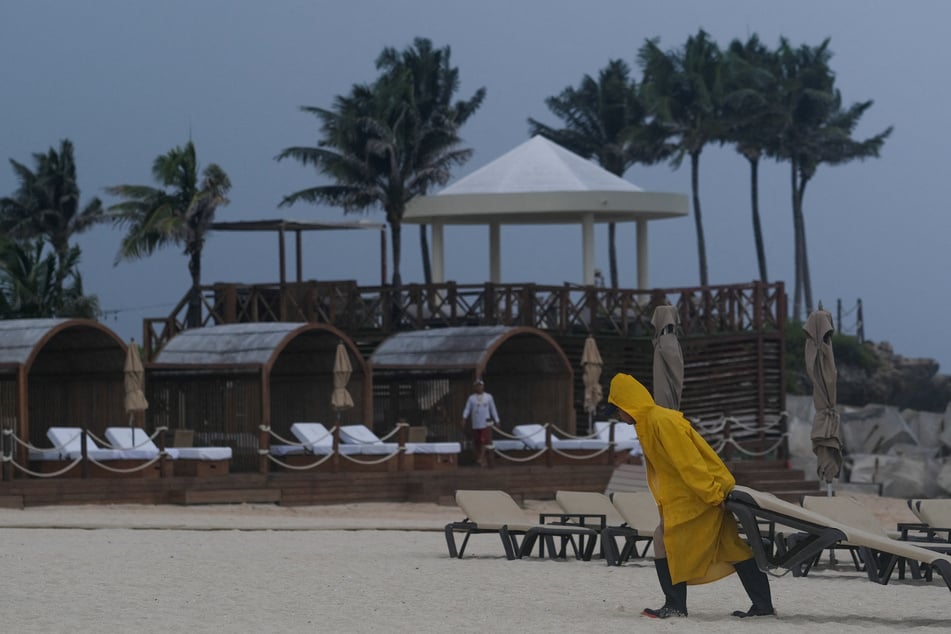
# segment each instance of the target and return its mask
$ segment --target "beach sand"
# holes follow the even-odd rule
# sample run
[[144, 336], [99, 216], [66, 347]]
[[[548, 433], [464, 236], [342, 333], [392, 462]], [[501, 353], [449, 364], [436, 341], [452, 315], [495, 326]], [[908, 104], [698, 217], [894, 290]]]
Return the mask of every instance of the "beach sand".
[[[642, 560], [611, 568], [601, 561], [505, 560], [497, 535], [473, 535], [463, 560], [449, 559], [442, 530], [446, 523], [464, 518], [455, 506], [383, 503], [284, 508], [270, 505], [228, 505], [197, 507], [121, 505], [0, 509], [0, 592], [4, 632], [221, 632], [425, 632], [678, 631], [737, 632], [750, 631], [885, 632], [912, 627], [927, 631], [951, 629], [951, 594], [943, 582], [892, 581], [886, 586], [871, 583], [848, 562], [818, 568], [804, 578], [771, 577], [777, 618], [739, 620], [729, 614], [749, 604], [736, 576], [689, 590], [690, 618], [656, 621], [639, 616], [642, 607], [656, 607], [662, 602], [651, 560]], [[911, 519], [902, 499], [872, 498], [870, 502], [884, 522]], [[555, 510], [554, 502], [526, 500], [529, 514]]]

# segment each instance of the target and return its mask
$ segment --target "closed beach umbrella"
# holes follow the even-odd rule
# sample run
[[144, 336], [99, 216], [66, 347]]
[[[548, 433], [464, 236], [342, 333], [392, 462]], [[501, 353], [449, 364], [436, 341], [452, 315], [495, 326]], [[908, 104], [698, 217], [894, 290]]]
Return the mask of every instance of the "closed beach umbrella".
[[684, 363], [682, 349], [676, 331], [678, 316], [676, 307], [667, 305], [655, 308], [652, 318], [652, 324], [655, 330], [654, 341], [653, 372], [653, 396], [656, 404], [670, 409], [679, 410], [684, 378]]
[[602, 372], [603, 362], [594, 337], [589, 335], [585, 341], [581, 360], [582, 374], [584, 389], [584, 408], [589, 416], [589, 427], [594, 412], [602, 399], [603, 393], [600, 383], [600, 377]]
[[133, 339], [127, 347], [124, 368], [124, 409], [129, 416], [130, 426], [136, 414], [144, 412], [149, 406], [144, 393], [145, 377], [144, 368], [135, 343]]
[[836, 385], [837, 375], [832, 344], [832, 336], [834, 328], [831, 314], [821, 308], [810, 314], [804, 326], [806, 336], [805, 349], [805, 360], [806, 370], [813, 384], [813, 398], [816, 412], [811, 432], [813, 450], [817, 457], [817, 476], [827, 483], [831, 495], [831, 481], [840, 474], [842, 460], [839, 413], [836, 408]]
[[333, 374], [333, 390], [331, 400], [331, 405], [338, 414], [338, 419], [340, 410], [352, 408], [354, 403], [347, 387], [352, 371], [352, 367], [347, 350], [343, 342], [338, 342], [336, 350]]

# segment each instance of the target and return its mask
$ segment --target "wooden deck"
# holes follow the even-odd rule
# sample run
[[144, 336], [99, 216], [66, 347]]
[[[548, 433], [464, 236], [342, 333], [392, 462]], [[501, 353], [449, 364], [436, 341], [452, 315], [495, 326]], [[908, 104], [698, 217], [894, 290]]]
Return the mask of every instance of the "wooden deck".
[[[371, 502], [418, 502], [451, 503], [458, 488], [504, 490], [517, 499], [553, 499], [557, 490], [599, 491], [646, 490], [645, 473], [642, 465], [571, 464], [551, 466], [500, 465], [487, 470], [474, 467], [429, 471], [306, 473], [275, 472], [267, 475], [244, 473], [207, 477], [48, 479], [21, 479], [0, 483], [0, 507], [9, 508], [64, 504], [212, 504], [271, 503], [290, 506]], [[803, 494], [816, 492], [816, 483], [805, 479], [802, 470], [789, 469], [783, 460], [747, 460], [727, 463], [739, 483], [772, 493], [796, 503]]]
[[265, 474], [243, 473], [201, 478], [157, 478], [19, 479], [0, 483], [0, 507], [13, 508], [61, 504], [184, 504], [273, 503], [284, 505], [305, 505], [368, 502], [445, 502], [451, 500], [457, 489], [464, 488], [505, 490], [517, 498], [548, 499], [559, 489], [603, 491], [614, 469], [611, 465], [568, 465], [548, 467], [500, 466], [490, 469], [463, 467], [454, 470], [350, 473], [276, 473]]

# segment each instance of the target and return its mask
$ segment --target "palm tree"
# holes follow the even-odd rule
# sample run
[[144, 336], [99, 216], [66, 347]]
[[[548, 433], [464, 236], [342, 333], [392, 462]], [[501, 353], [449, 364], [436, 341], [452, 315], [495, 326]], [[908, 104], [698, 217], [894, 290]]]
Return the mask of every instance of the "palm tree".
[[189, 141], [184, 147], [175, 147], [154, 160], [152, 168], [153, 178], [160, 184], [159, 188], [142, 185], [120, 185], [107, 188], [109, 194], [126, 199], [108, 208], [114, 223], [129, 228], [122, 241], [115, 261], [136, 259], [152, 254], [156, 249], [169, 245], [183, 246], [192, 283], [189, 296], [187, 327], [201, 326], [201, 255], [207, 234], [214, 219], [217, 208], [228, 204], [227, 194], [231, 186], [228, 176], [218, 164], [209, 164], [202, 172], [199, 181], [199, 168], [193, 143]]
[[450, 66], [450, 47], [434, 50], [429, 40], [417, 38], [412, 46], [400, 54], [385, 48], [376, 63], [383, 72], [374, 83], [353, 85], [349, 95], [335, 97], [332, 109], [306, 106], [300, 109], [315, 115], [321, 121], [321, 137], [317, 147], [290, 146], [277, 155], [277, 161], [292, 158], [305, 165], [314, 165], [319, 172], [333, 179], [334, 184], [311, 187], [285, 196], [279, 206], [288, 206], [300, 201], [341, 206], [346, 213], [366, 211], [375, 206], [382, 207], [391, 230], [393, 256], [393, 286], [400, 287], [401, 225], [407, 202], [415, 196], [426, 194], [430, 188], [447, 183], [453, 166], [462, 165], [471, 155], [473, 150], [460, 148], [459, 128], [484, 101], [485, 89], [481, 87], [469, 100], [450, 102], [458, 87], [458, 70]]
[[685, 155], [690, 158], [693, 205], [697, 236], [700, 282], [702, 286], [708, 285], [708, 271], [699, 192], [699, 160], [702, 150], [707, 144], [721, 140], [724, 135], [724, 122], [721, 115], [722, 69], [722, 54], [717, 45], [702, 29], [694, 36], [690, 36], [681, 50], [665, 52], [660, 49], [656, 39], [647, 41], [639, 50], [638, 59], [643, 71], [642, 90], [648, 108], [664, 127], [677, 146], [672, 161], [673, 167], [679, 167]]
[[95, 197], [84, 206], [80, 206], [80, 191], [78, 186], [73, 144], [67, 139], [63, 139], [58, 151], [51, 147], [46, 154], [37, 153], [33, 155], [35, 167], [34, 171], [14, 160], [10, 160], [20, 186], [12, 196], [0, 199], [0, 230], [20, 241], [43, 237], [49, 241], [56, 255], [59, 271], [67, 271], [71, 237], [84, 232], [105, 219], [101, 201]]
[[[638, 83], [630, 77], [630, 69], [624, 61], [612, 60], [600, 71], [597, 79], [585, 74], [577, 88], [567, 87], [559, 95], [547, 98], [545, 102], [551, 112], [565, 124], [563, 128], [552, 128], [532, 118], [528, 119], [531, 135], [541, 135], [585, 158], [595, 158], [604, 169], [620, 177], [635, 163], [652, 164], [669, 156], [671, 150], [657, 134], [658, 130], [649, 124], [647, 110], [640, 99]], [[612, 288], [618, 288], [618, 275], [616, 251], [616, 225], [612, 222], [608, 224], [610, 281]]]
[[729, 46], [724, 59], [726, 76], [724, 81], [723, 114], [727, 127], [725, 140], [734, 144], [738, 153], [748, 161], [750, 168], [751, 211], [755, 246], [760, 280], [768, 283], [767, 265], [759, 206], [758, 183], [758, 169], [760, 161], [781, 131], [782, 115], [779, 100], [779, 76], [777, 55], [760, 42], [758, 36], [754, 34], [745, 42], [738, 39], [733, 40]]
[[80, 250], [77, 246], [69, 247], [63, 261], [53, 252], [46, 252], [45, 245], [42, 239], [18, 242], [0, 237], [0, 319], [65, 317], [94, 318], [99, 314], [98, 299], [94, 296], [86, 296], [83, 291], [82, 280], [78, 270]]
[[[453, 96], [459, 88], [459, 70], [450, 65], [451, 51], [448, 46], [435, 50], [430, 40], [423, 38], [415, 38], [413, 45], [400, 52], [391, 47], [385, 48], [376, 61], [376, 67], [387, 76], [387, 81], [411, 83], [412, 87], [412, 105], [417, 125], [454, 128], [458, 130], [479, 108], [485, 97], [485, 88], [478, 90], [470, 99], [453, 102]], [[420, 224], [420, 242], [425, 282], [431, 285], [432, 275], [426, 225]], [[425, 195], [428, 191], [422, 190], [419, 195]]]
[[863, 141], [853, 140], [852, 135], [862, 115], [872, 105], [872, 101], [860, 102], [843, 110], [841, 93], [835, 88], [835, 78], [829, 66], [831, 55], [828, 38], [818, 47], [803, 45], [793, 48], [786, 39], [781, 39], [779, 54], [783, 84], [782, 89], [784, 120], [783, 131], [773, 152], [776, 157], [790, 162], [791, 170], [793, 218], [795, 247], [795, 284], [792, 316], [797, 319], [802, 316], [802, 304], [804, 300], [807, 314], [814, 309], [807, 251], [803, 204], [806, 187], [821, 163], [834, 165], [878, 156], [885, 140], [892, 131], [892, 127]]

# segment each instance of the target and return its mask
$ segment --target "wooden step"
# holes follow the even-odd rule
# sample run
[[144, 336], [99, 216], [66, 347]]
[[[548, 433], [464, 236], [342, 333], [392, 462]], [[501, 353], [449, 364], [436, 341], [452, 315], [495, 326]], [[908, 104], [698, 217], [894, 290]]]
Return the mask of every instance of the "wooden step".
[[223, 504], [246, 503], [277, 503], [281, 501], [281, 491], [277, 489], [238, 489], [204, 490], [185, 489], [171, 492], [169, 496], [170, 503], [187, 505], [192, 504]]

